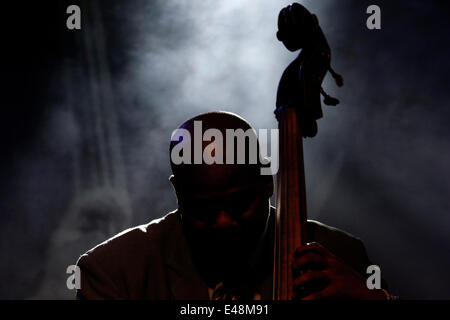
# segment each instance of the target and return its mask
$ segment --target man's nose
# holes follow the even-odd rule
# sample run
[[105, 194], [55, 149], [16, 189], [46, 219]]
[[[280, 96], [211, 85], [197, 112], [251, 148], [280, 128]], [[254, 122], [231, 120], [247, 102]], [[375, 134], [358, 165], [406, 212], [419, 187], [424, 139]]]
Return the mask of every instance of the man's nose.
[[228, 228], [237, 226], [237, 222], [232, 218], [232, 216], [225, 211], [223, 210], [221, 210], [217, 216], [216, 219], [215, 226], [219, 228]]

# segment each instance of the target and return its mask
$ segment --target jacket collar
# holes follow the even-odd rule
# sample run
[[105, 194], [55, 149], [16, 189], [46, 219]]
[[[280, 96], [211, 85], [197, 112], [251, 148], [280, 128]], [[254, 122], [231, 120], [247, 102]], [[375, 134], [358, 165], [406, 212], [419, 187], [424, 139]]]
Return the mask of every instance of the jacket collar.
[[[179, 300], [209, 300], [208, 286], [198, 273], [193, 262], [189, 247], [182, 229], [181, 217], [177, 209], [170, 213], [172, 219], [171, 228], [167, 252], [166, 264], [168, 268], [168, 280], [171, 293], [174, 299]], [[270, 217], [268, 222], [267, 231], [263, 241], [262, 252], [258, 252], [257, 259], [254, 261], [259, 268], [268, 266], [272, 269], [273, 258], [268, 252], [273, 253], [273, 226], [275, 214], [274, 208], [271, 207]], [[272, 276], [270, 273], [261, 284], [258, 291], [261, 292], [263, 299], [272, 299]]]
[[209, 300], [208, 287], [198, 273], [193, 263], [190, 251], [182, 229], [180, 213], [176, 210], [172, 213], [174, 222], [170, 231], [171, 234], [167, 249], [168, 254], [166, 260], [166, 264], [168, 268], [168, 280], [171, 293], [174, 299], [179, 300]]

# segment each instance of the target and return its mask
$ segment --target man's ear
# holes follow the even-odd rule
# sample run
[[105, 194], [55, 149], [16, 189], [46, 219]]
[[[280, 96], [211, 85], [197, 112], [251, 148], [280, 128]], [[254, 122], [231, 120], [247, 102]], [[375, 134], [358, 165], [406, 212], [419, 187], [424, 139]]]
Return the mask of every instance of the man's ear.
[[266, 187], [266, 191], [267, 195], [269, 198], [272, 197], [273, 193], [274, 193], [274, 189], [273, 176], [271, 175], [264, 175], [261, 177], [265, 180], [263, 182]]
[[174, 174], [170, 175], [169, 180], [171, 183], [176, 195], [176, 196], [178, 200], [178, 193], [176, 179], [174, 175], [172, 175]]

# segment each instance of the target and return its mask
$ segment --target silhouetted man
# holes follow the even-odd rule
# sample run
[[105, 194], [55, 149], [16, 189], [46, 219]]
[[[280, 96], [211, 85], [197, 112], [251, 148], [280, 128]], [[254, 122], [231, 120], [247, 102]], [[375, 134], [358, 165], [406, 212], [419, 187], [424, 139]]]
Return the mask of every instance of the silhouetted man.
[[[215, 112], [202, 114], [187, 121], [175, 132], [170, 145], [172, 175], [170, 179], [178, 200], [178, 209], [148, 224], [129, 229], [108, 240], [82, 255], [78, 262], [82, 278], [78, 297], [88, 299], [272, 299], [273, 246], [274, 208], [270, 206], [270, 198], [273, 193], [273, 176], [261, 174], [262, 162], [251, 163], [251, 150], [256, 150], [259, 160], [259, 148], [252, 149], [249, 142], [256, 136], [247, 121], [232, 113]], [[310, 219], [307, 227], [310, 244], [297, 249], [294, 266], [296, 297], [306, 299], [344, 298], [361, 299], [387, 299], [387, 292], [380, 289], [369, 290], [366, 286], [366, 267], [371, 264], [361, 241], [348, 234]], [[235, 132], [246, 133], [245, 156], [239, 161], [241, 149], [235, 144], [225, 147], [218, 135], [229, 138], [226, 130]], [[199, 136], [203, 138], [199, 145], [192, 141]]]

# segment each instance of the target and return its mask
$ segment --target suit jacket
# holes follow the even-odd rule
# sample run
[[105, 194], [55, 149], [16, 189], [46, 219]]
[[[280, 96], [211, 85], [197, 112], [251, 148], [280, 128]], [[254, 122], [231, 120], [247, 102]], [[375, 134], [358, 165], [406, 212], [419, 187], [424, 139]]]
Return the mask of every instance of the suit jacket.
[[[77, 297], [81, 299], [164, 299], [209, 300], [208, 287], [197, 272], [191, 257], [190, 251], [183, 233], [180, 216], [176, 210], [161, 218], [154, 220], [147, 224], [128, 229], [98, 245], [81, 256], [77, 263], [81, 270], [81, 288], [77, 293]], [[371, 263], [367, 256], [363, 243], [358, 239], [342, 231], [313, 220], [308, 220], [308, 242], [316, 241], [363, 275], [366, 276], [366, 269]], [[268, 272], [261, 282], [258, 288], [262, 299], [272, 299], [272, 273]], [[268, 237], [265, 261], [273, 262], [273, 237]], [[274, 209], [272, 210], [270, 220], [273, 226]], [[272, 270], [271, 264], [266, 270]]]

